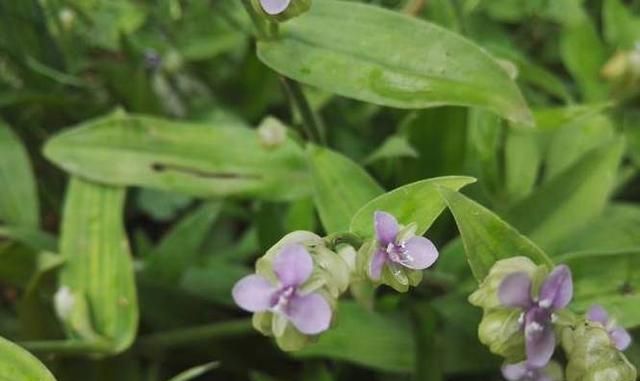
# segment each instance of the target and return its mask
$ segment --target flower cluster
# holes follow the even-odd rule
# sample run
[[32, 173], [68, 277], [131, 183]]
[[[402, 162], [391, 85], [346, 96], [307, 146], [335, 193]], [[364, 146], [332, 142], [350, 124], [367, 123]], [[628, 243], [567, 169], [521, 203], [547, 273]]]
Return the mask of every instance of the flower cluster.
[[565, 265], [556, 266], [550, 273], [545, 266], [536, 266], [529, 258], [515, 257], [496, 262], [486, 278], [469, 298], [470, 303], [483, 308], [484, 312], [479, 328], [479, 338], [493, 352], [504, 357], [507, 363], [502, 367], [503, 376], [510, 381], [554, 381], [564, 379], [559, 365], [551, 360], [560, 337], [569, 361], [566, 372], [568, 381], [593, 380], [607, 380], [613, 378], [583, 378], [597, 374], [616, 374], [621, 377], [615, 380], [635, 380], [635, 368], [629, 365], [621, 351], [629, 346], [631, 337], [623, 328], [616, 325], [601, 306], [593, 306], [583, 319], [566, 310], [573, 296], [573, 283], [570, 269]]
[[263, 334], [275, 337], [277, 343], [283, 350], [296, 350], [303, 347], [331, 326], [339, 297], [345, 292], [352, 282], [362, 281], [361, 274], [368, 274], [373, 284], [386, 283], [405, 292], [409, 285], [418, 285], [422, 275], [420, 271], [432, 265], [438, 257], [438, 252], [430, 240], [415, 235], [414, 224], [404, 229], [391, 214], [376, 211], [373, 221], [375, 235], [363, 245], [358, 254], [352, 246], [344, 244], [336, 245], [310, 232], [299, 231], [288, 234], [256, 262], [256, 273], [238, 280], [231, 293], [238, 307], [253, 313], [254, 327]]

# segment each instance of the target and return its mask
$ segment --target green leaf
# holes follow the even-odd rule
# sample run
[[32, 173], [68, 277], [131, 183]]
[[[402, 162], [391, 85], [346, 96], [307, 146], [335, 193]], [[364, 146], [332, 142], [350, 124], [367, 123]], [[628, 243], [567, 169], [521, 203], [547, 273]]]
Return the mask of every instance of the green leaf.
[[276, 71], [294, 79], [340, 95], [380, 105], [402, 108], [421, 108], [448, 105], [478, 106], [489, 109], [514, 122], [532, 124], [531, 114], [519, 90], [507, 73], [490, 55], [473, 43], [441, 27], [374, 6], [350, 2], [322, 0], [314, 2], [310, 12], [281, 26], [280, 38], [270, 41], [261, 41], [258, 45], [258, 55], [262, 61]]
[[0, 229], [0, 238], [7, 238], [18, 242], [37, 251], [53, 251], [57, 250], [57, 241], [56, 237], [46, 232], [29, 228], [25, 228], [9, 226], [2, 226]]
[[33, 274], [36, 267], [38, 253], [25, 245], [13, 242], [0, 242], [0, 280], [16, 287], [24, 288]]
[[472, 177], [442, 177], [425, 180], [406, 185], [373, 199], [357, 211], [351, 220], [350, 231], [365, 237], [371, 237], [374, 232], [374, 223], [373, 218], [375, 211], [385, 211], [395, 216], [401, 224], [407, 225], [415, 222], [417, 226], [416, 235], [423, 235], [445, 208], [445, 204], [438, 191], [439, 187], [443, 187], [457, 191], [464, 186], [476, 182]]
[[[138, 308], [132, 260], [123, 224], [123, 211], [125, 199], [125, 189], [96, 184], [73, 177], [68, 187], [64, 210], [60, 252], [67, 260], [59, 275], [59, 287], [67, 287], [73, 295], [74, 301], [73, 306], [65, 325], [71, 337], [78, 340], [94, 340], [86, 334], [97, 334], [96, 340], [105, 341], [106, 345], [101, 349], [109, 353], [117, 353], [129, 347], [135, 337], [138, 323]], [[90, 332], [81, 332], [72, 319], [77, 316], [88, 321]], [[85, 300], [91, 307], [90, 316], [81, 316], [87, 314]]]
[[590, 250], [574, 252], [560, 256], [557, 260], [571, 266], [574, 284], [574, 297], [572, 303], [572, 308], [585, 313], [592, 304], [601, 304], [609, 312], [611, 317], [623, 326], [629, 328], [640, 326], [640, 270], [640, 246], [633, 248], [612, 251], [600, 250]]
[[579, 122], [569, 123], [558, 130], [554, 135], [549, 145], [545, 165], [545, 179], [551, 179], [561, 173], [574, 164], [589, 151], [614, 138], [615, 129], [610, 119], [601, 114], [596, 114], [585, 118], [580, 118]]
[[503, 139], [504, 131], [502, 122], [499, 117], [486, 111], [475, 108], [470, 110], [467, 122], [468, 126], [466, 137], [467, 141], [466, 164], [471, 173], [478, 177], [480, 186], [490, 195], [495, 195], [501, 190], [502, 184], [502, 175], [500, 157], [499, 153]]
[[28, 154], [21, 141], [4, 122], [0, 119], [0, 189], [2, 189], [2, 197], [0, 197], [0, 221], [16, 226], [28, 228], [39, 228], [39, 205], [35, 179]]
[[168, 381], [188, 381], [196, 378], [202, 375], [219, 366], [219, 362], [212, 362], [197, 366], [182, 372], [175, 376]]
[[48, 369], [36, 358], [28, 352], [15, 344], [0, 337], [0, 380], [5, 381], [55, 381], [54, 377]]
[[411, 146], [406, 136], [400, 135], [393, 135], [385, 140], [380, 147], [379, 147], [365, 159], [365, 164], [370, 164], [381, 160], [405, 157], [415, 158], [419, 156], [419, 154], [414, 147]]
[[632, 49], [640, 37], [640, 18], [635, 15], [619, 0], [604, 0], [602, 13], [603, 17], [604, 35], [608, 43], [619, 49]]
[[231, 296], [231, 290], [237, 281], [250, 273], [246, 267], [223, 259], [212, 259], [205, 265], [192, 266], [185, 271], [180, 280], [179, 287], [190, 294], [191, 294], [214, 303], [231, 306], [236, 306]]
[[542, 159], [542, 154], [538, 144], [536, 131], [529, 129], [512, 128], [506, 132], [504, 169], [505, 167], [505, 185], [506, 191], [509, 196], [510, 201], [519, 200], [527, 196], [533, 189], [538, 178], [540, 166]]
[[150, 117], [114, 114], [103, 118], [91, 121], [56, 136], [47, 143], [44, 150], [46, 157], [67, 171], [94, 181], [115, 185], [135, 185], [172, 191], [200, 197], [241, 196], [267, 199], [286, 200], [299, 198], [310, 193], [307, 168], [302, 149], [289, 139], [279, 146], [271, 149], [262, 146], [256, 132], [250, 129], [176, 122]]
[[560, 37], [560, 51], [561, 57], [565, 65], [579, 86], [585, 100], [590, 101], [599, 101], [607, 99], [608, 91], [606, 83], [601, 79], [600, 72], [607, 59], [605, 48], [592, 21], [584, 10], [580, 10], [579, 17], [565, 25]]
[[484, 279], [495, 262], [499, 260], [516, 256], [523, 256], [528, 257], [537, 264], [551, 266], [552, 262], [541, 249], [494, 213], [479, 204], [459, 193], [441, 186], [440, 191], [455, 219], [464, 244], [467, 260], [476, 279], [480, 282]]
[[415, 361], [414, 356], [414, 341], [407, 321], [397, 317], [386, 316], [368, 311], [352, 302], [341, 302], [339, 308], [338, 324], [319, 338], [318, 342], [298, 352], [293, 352], [294, 356], [303, 358], [316, 357], [338, 359], [385, 371], [398, 372], [409, 372], [413, 370]]
[[596, 218], [583, 227], [566, 237], [558, 246], [557, 253], [563, 253], [581, 251], [614, 251], [623, 250], [640, 246], [640, 207], [633, 204], [619, 203], [615, 203], [608, 206], [601, 215]]
[[613, 106], [613, 103], [609, 102], [599, 102], [601, 103], [582, 104], [559, 107], [554, 107], [539, 109], [534, 111], [534, 115], [536, 122], [537, 129], [542, 131], [556, 129], [570, 123], [579, 123], [579, 122], [602, 112]]
[[548, 182], [509, 211], [506, 219], [542, 247], [551, 251], [556, 243], [572, 232], [584, 225], [588, 220], [597, 216], [601, 213], [616, 183], [617, 172], [624, 146], [624, 142], [618, 138], [588, 152], [582, 159]]
[[350, 221], [356, 212], [369, 201], [383, 193], [383, 190], [363, 168], [349, 159], [336, 152], [318, 146], [309, 146], [308, 155], [311, 165], [314, 190], [314, 201], [324, 228], [329, 233], [343, 232], [348, 230]]
[[169, 283], [175, 283], [188, 266], [192, 265], [197, 258], [201, 247], [221, 209], [222, 202], [213, 201], [204, 204], [180, 220], [172, 230], [165, 235], [160, 243], [149, 253], [144, 273], [155, 281]]

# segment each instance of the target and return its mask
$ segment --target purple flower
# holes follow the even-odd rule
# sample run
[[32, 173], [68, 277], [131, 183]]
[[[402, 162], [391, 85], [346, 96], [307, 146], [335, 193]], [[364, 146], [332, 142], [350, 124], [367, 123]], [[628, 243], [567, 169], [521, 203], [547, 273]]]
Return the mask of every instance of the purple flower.
[[291, 2], [291, 0], [260, 0], [260, 4], [262, 8], [267, 14], [271, 15], [275, 15], [279, 14], [283, 12], [287, 9]]
[[437, 259], [439, 254], [436, 248], [430, 240], [413, 234], [400, 234], [400, 227], [395, 217], [390, 214], [385, 212], [377, 211], [374, 216], [377, 245], [376, 251], [372, 258], [369, 268], [370, 275], [373, 280], [380, 280], [384, 265], [389, 266], [394, 273], [401, 267], [413, 270], [422, 270], [431, 266]]
[[299, 244], [291, 244], [283, 248], [274, 259], [272, 267], [278, 281], [273, 282], [262, 276], [254, 274], [246, 276], [236, 283], [232, 291], [233, 298], [238, 306], [250, 312], [269, 312], [282, 315], [296, 327], [302, 334], [313, 335], [318, 334], [328, 329], [331, 321], [332, 311], [328, 302], [318, 293], [307, 293], [301, 292], [300, 287], [310, 278], [313, 271], [313, 261], [311, 256], [304, 246]]
[[629, 333], [622, 327], [616, 325], [614, 320], [610, 319], [608, 314], [602, 306], [598, 305], [594, 305], [587, 311], [587, 319], [591, 321], [600, 323], [604, 326], [608, 333], [610, 338], [614, 345], [619, 351], [623, 351], [627, 349], [631, 343], [632, 339]]
[[523, 309], [523, 313], [520, 320], [524, 328], [527, 363], [529, 367], [538, 368], [544, 367], [549, 361], [555, 349], [556, 341], [552, 321], [553, 311], [567, 307], [573, 295], [573, 287], [570, 269], [565, 265], [561, 265], [554, 268], [544, 281], [540, 289], [538, 298], [532, 298], [532, 280], [526, 272], [518, 272], [508, 275], [499, 286], [498, 295], [501, 304], [506, 307]]
[[501, 370], [504, 378], [509, 381], [552, 381], [552, 379], [546, 374], [542, 368], [537, 368], [529, 366], [525, 360], [524, 362], [513, 364], [507, 364], [502, 366]]

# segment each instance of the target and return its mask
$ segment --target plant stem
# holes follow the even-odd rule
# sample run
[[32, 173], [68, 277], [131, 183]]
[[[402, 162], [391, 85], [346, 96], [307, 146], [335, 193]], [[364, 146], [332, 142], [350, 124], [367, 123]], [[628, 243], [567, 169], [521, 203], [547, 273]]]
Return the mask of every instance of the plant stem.
[[257, 30], [258, 38], [261, 39], [270, 39], [276, 36], [278, 31], [278, 25], [275, 23], [268, 20], [258, 13], [255, 9], [253, 4], [253, 0], [242, 0], [242, 3], [250, 17]]
[[351, 245], [354, 249], [358, 250], [362, 245], [363, 241], [358, 235], [351, 233], [337, 233], [327, 236], [325, 239], [326, 244], [331, 248], [336, 248], [337, 245], [342, 244], [346, 244]]
[[243, 319], [241, 320], [230, 321], [174, 330], [170, 331], [153, 334], [140, 338], [136, 346], [144, 352], [154, 352], [160, 349], [166, 349], [214, 339], [252, 334], [254, 332], [251, 319]]
[[293, 105], [297, 109], [301, 116], [303, 129], [305, 134], [310, 141], [325, 145], [326, 145], [326, 138], [324, 129], [320, 120], [309, 104], [299, 83], [292, 79], [283, 76], [281, 77], [286, 91]]
[[29, 351], [39, 353], [65, 354], [96, 353], [109, 353], [113, 346], [108, 341], [91, 341], [69, 340], [58, 340], [56, 341], [36, 341], [22, 342], [18, 344]]

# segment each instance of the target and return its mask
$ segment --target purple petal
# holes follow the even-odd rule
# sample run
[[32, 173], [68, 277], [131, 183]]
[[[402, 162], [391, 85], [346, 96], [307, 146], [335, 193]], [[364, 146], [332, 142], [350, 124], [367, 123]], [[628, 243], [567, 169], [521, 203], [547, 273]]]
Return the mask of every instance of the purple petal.
[[399, 229], [398, 223], [395, 217], [388, 213], [380, 211], [376, 211], [374, 215], [376, 236], [380, 244], [386, 247], [390, 243], [394, 242], [398, 233]]
[[429, 239], [422, 237], [417, 237], [417, 236], [409, 239], [405, 244], [405, 260], [402, 261], [402, 265], [411, 269], [422, 270], [427, 268], [434, 264], [437, 259], [439, 254], [438, 251], [434, 245]]
[[313, 260], [307, 250], [301, 244], [291, 244], [283, 248], [273, 261], [273, 269], [283, 286], [299, 286], [308, 280], [312, 273], [313, 269]]
[[541, 368], [547, 365], [554, 352], [556, 343], [554, 330], [550, 323], [551, 315], [548, 309], [540, 308], [532, 308], [525, 314], [525, 343], [527, 358], [527, 363], [529, 367], [536, 368]]
[[632, 339], [629, 333], [625, 329], [621, 327], [617, 327], [610, 331], [609, 335], [615, 346], [619, 351], [623, 351], [627, 349], [631, 343]]
[[271, 306], [271, 299], [276, 289], [267, 279], [259, 275], [249, 275], [243, 278], [236, 283], [232, 290], [232, 295], [235, 302], [238, 306], [247, 311], [254, 312], [259, 312], [268, 310]]
[[297, 296], [291, 300], [287, 312], [287, 316], [293, 324], [301, 333], [309, 335], [314, 335], [322, 332], [328, 329], [331, 321], [332, 312], [329, 303], [319, 294], [313, 293], [305, 296]]
[[532, 301], [531, 294], [532, 281], [528, 274], [524, 272], [518, 272], [508, 275], [501, 283], [498, 290], [498, 297], [502, 305], [506, 307], [516, 308], [520, 308], [524, 309], [530, 306]]
[[387, 254], [381, 250], [377, 250], [373, 256], [370, 263], [369, 274], [371, 279], [376, 281], [380, 279], [381, 277], [382, 270], [387, 259]]
[[285, 11], [288, 7], [291, 1], [292, 0], [260, 0], [261, 7], [267, 14], [272, 15], [276, 15], [281, 13]]
[[567, 306], [571, 300], [573, 295], [573, 284], [570, 269], [565, 265], [559, 265], [552, 271], [542, 285], [540, 292], [540, 306], [544, 308], [561, 309]]
[[600, 305], [592, 305], [587, 313], [587, 319], [594, 322], [598, 322], [605, 326], [606, 326], [609, 320], [608, 314], [604, 308]]
[[502, 374], [505, 379], [509, 381], [518, 381], [524, 378], [528, 370], [525, 362], [522, 362], [514, 364], [506, 364], [502, 366], [501, 371], [502, 369]]

